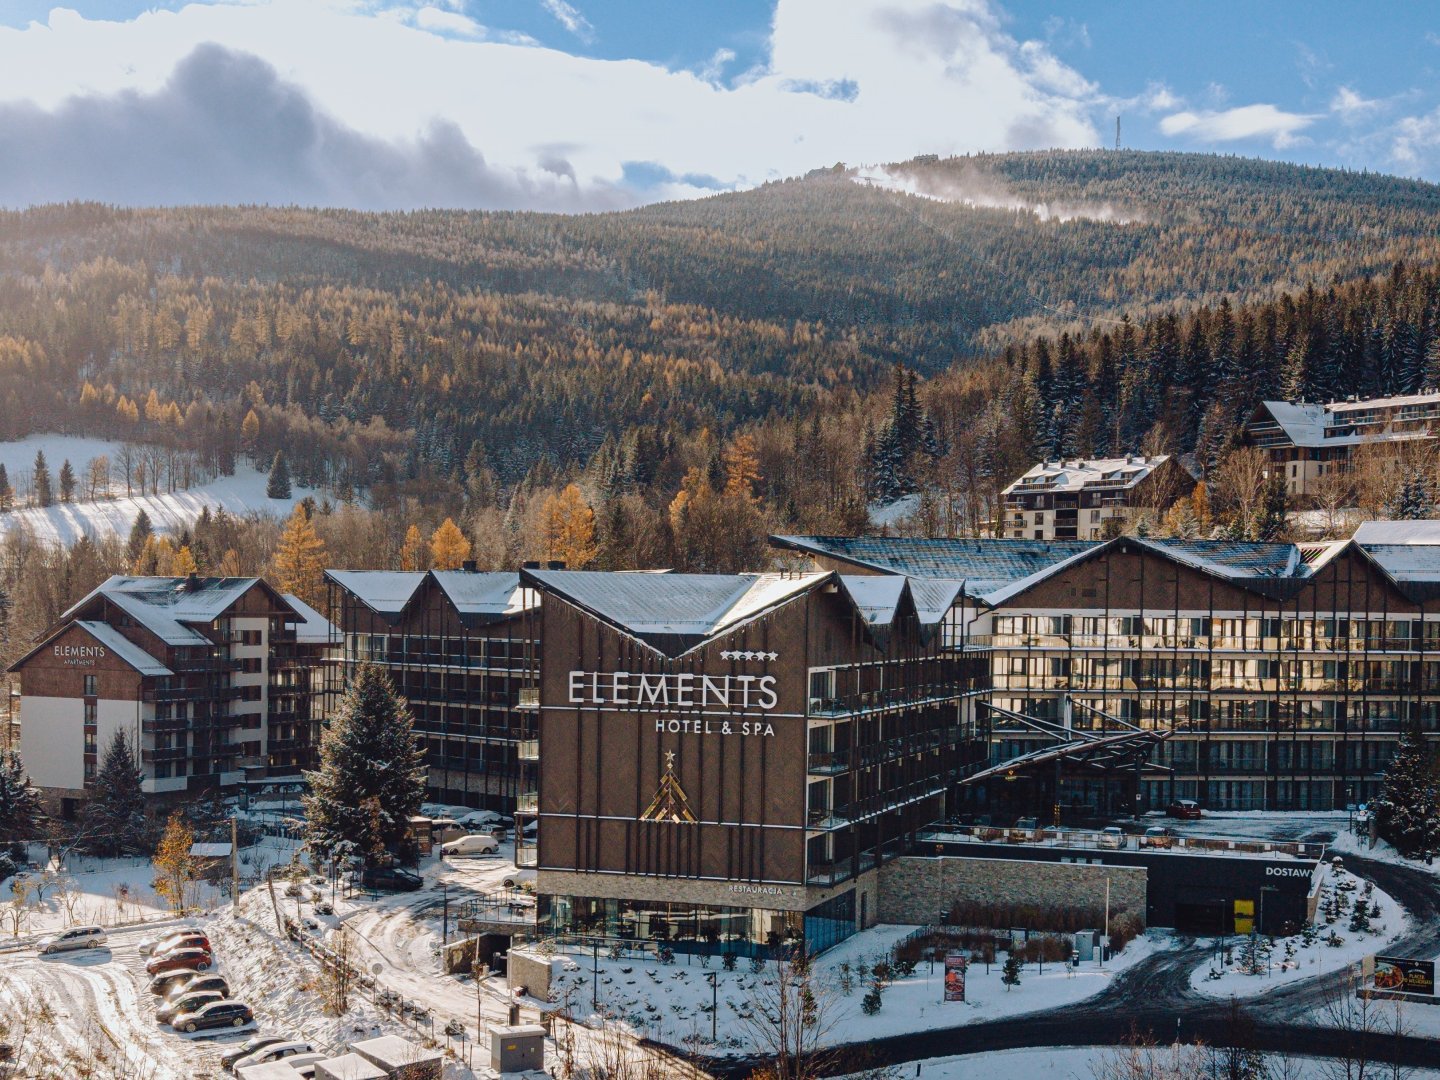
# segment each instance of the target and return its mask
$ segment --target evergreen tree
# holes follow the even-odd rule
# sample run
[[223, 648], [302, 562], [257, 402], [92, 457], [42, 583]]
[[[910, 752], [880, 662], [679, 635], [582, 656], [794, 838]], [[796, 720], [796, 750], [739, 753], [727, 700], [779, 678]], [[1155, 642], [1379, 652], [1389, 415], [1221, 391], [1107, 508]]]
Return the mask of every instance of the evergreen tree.
[[1395, 754], [1386, 770], [1380, 795], [1373, 804], [1379, 835], [1407, 857], [1416, 858], [1440, 849], [1440, 809], [1432, 767], [1432, 757], [1417, 726], [1412, 726], [1403, 733]]
[[0, 752], [0, 842], [7, 843], [33, 838], [43, 815], [37, 791], [33, 786], [18, 754], [13, 751]]
[[1284, 536], [1287, 526], [1287, 491], [1284, 476], [1279, 470], [1274, 470], [1269, 477], [1249, 530], [1250, 538], [1259, 541], [1276, 541]]
[[52, 505], [54, 500], [51, 477], [43, 450], [38, 449], [33, 468], [33, 484], [35, 504], [40, 507], [48, 507]]
[[1008, 954], [1002, 970], [1002, 983], [1007, 987], [1007, 992], [1014, 987], [1020, 985], [1023, 962], [1018, 952], [1011, 950]]
[[128, 560], [132, 565], [141, 557], [153, 532], [151, 521], [145, 510], [140, 509], [130, 531], [126, 548]]
[[319, 607], [325, 603], [324, 572], [326, 565], [326, 551], [324, 542], [317, 533], [303, 505], [297, 504], [288, 520], [278, 543], [274, 557], [274, 568], [281, 592], [293, 594], [313, 607]]
[[3, 463], [0, 463], [0, 511], [7, 511], [13, 509], [14, 503], [14, 492], [8, 478], [8, 474]]
[[291, 475], [289, 466], [283, 451], [278, 449], [273, 460], [266, 487], [266, 497], [273, 499], [289, 499], [292, 493]]
[[59, 476], [59, 491], [61, 503], [69, 503], [73, 501], [76, 485], [76, 477], [69, 459], [64, 459]]
[[424, 798], [426, 771], [419, 741], [413, 732], [411, 715], [385, 672], [375, 665], [361, 664], [321, 740], [319, 769], [305, 774], [311, 791], [304, 799], [307, 823], [307, 845], [324, 861], [354, 851], [372, 860], [387, 852], [399, 856], [407, 856], [406, 820], [418, 812]]
[[87, 848], [104, 857], [142, 851], [145, 831], [145, 801], [141, 786], [142, 776], [138, 759], [123, 729], [117, 729], [105, 751], [97, 776], [91, 785], [91, 800], [83, 817]]
[[1393, 497], [1387, 506], [1387, 515], [1393, 520], [1423, 520], [1433, 516], [1435, 508], [1430, 485], [1422, 470], [1415, 468], [1407, 468]]

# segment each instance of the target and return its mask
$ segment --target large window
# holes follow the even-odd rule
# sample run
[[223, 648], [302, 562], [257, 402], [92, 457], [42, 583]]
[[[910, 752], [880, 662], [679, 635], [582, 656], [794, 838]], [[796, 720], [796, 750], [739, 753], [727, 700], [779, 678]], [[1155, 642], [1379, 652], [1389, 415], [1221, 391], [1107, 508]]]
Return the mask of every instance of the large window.
[[[798, 943], [811, 926], [810, 914], [763, 909], [662, 901], [622, 900], [604, 898], [542, 895], [538, 899], [537, 929], [545, 937], [573, 937], [586, 944], [597, 940], [605, 948], [609, 943], [666, 945], [678, 952], [750, 955], [769, 955]], [[815, 923], [816, 933], [823, 933], [827, 943], [821, 949], [842, 939], [834, 923], [844, 921], [829, 913]], [[849, 893], [852, 914], [848, 926], [853, 933], [853, 893]]]

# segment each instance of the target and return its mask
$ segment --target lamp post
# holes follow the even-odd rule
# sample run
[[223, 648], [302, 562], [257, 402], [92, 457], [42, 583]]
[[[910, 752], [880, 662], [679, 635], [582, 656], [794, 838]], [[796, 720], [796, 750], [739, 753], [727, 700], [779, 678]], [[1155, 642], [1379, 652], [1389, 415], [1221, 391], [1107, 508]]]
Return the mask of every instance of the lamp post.
[[708, 976], [712, 989], [712, 1046], [717, 1040], [718, 989], [718, 972], [710, 971]]

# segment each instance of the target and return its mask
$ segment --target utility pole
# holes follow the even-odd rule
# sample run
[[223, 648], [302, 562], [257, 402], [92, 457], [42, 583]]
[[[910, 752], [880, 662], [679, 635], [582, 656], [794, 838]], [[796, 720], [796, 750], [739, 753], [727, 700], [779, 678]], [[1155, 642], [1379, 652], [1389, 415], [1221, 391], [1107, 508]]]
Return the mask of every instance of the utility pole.
[[708, 975], [712, 988], [712, 1045], [717, 1041], [717, 1028], [716, 1028], [718, 1009], [718, 972], [710, 971]]
[[232, 906], [232, 911], [239, 913], [239, 879], [238, 836], [237, 820], [233, 815], [230, 820]]
[[[442, 899], [443, 903], [442, 924], [442, 951], [444, 946], [448, 944], [448, 884], [442, 884]], [[443, 965], [443, 955], [442, 957], [442, 967]]]

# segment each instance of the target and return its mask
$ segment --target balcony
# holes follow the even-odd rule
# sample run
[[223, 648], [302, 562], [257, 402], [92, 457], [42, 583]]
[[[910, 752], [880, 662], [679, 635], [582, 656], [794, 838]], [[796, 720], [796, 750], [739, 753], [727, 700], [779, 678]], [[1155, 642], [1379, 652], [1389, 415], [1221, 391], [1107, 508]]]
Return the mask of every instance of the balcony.
[[850, 751], [813, 752], [808, 755], [807, 772], [811, 775], [835, 775], [848, 771], [850, 767]]
[[514, 855], [514, 863], [519, 868], [535, 868], [538, 864], [538, 848], [532, 844], [516, 848]]
[[523, 709], [538, 709], [540, 705], [540, 692], [538, 687], [528, 687], [519, 689], [516, 707]]
[[897, 709], [943, 704], [965, 696], [966, 689], [959, 680], [952, 682], [915, 685], [901, 688], [869, 691], [833, 698], [809, 698], [808, 715], [816, 717], [841, 717]]
[[538, 812], [538, 792], [520, 794], [516, 799], [515, 813], [535, 816]]
[[531, 739], [517, 741], [517, 757], [520, 762], [538, 762], [540, 758], [540, 748], [538, 739]]

